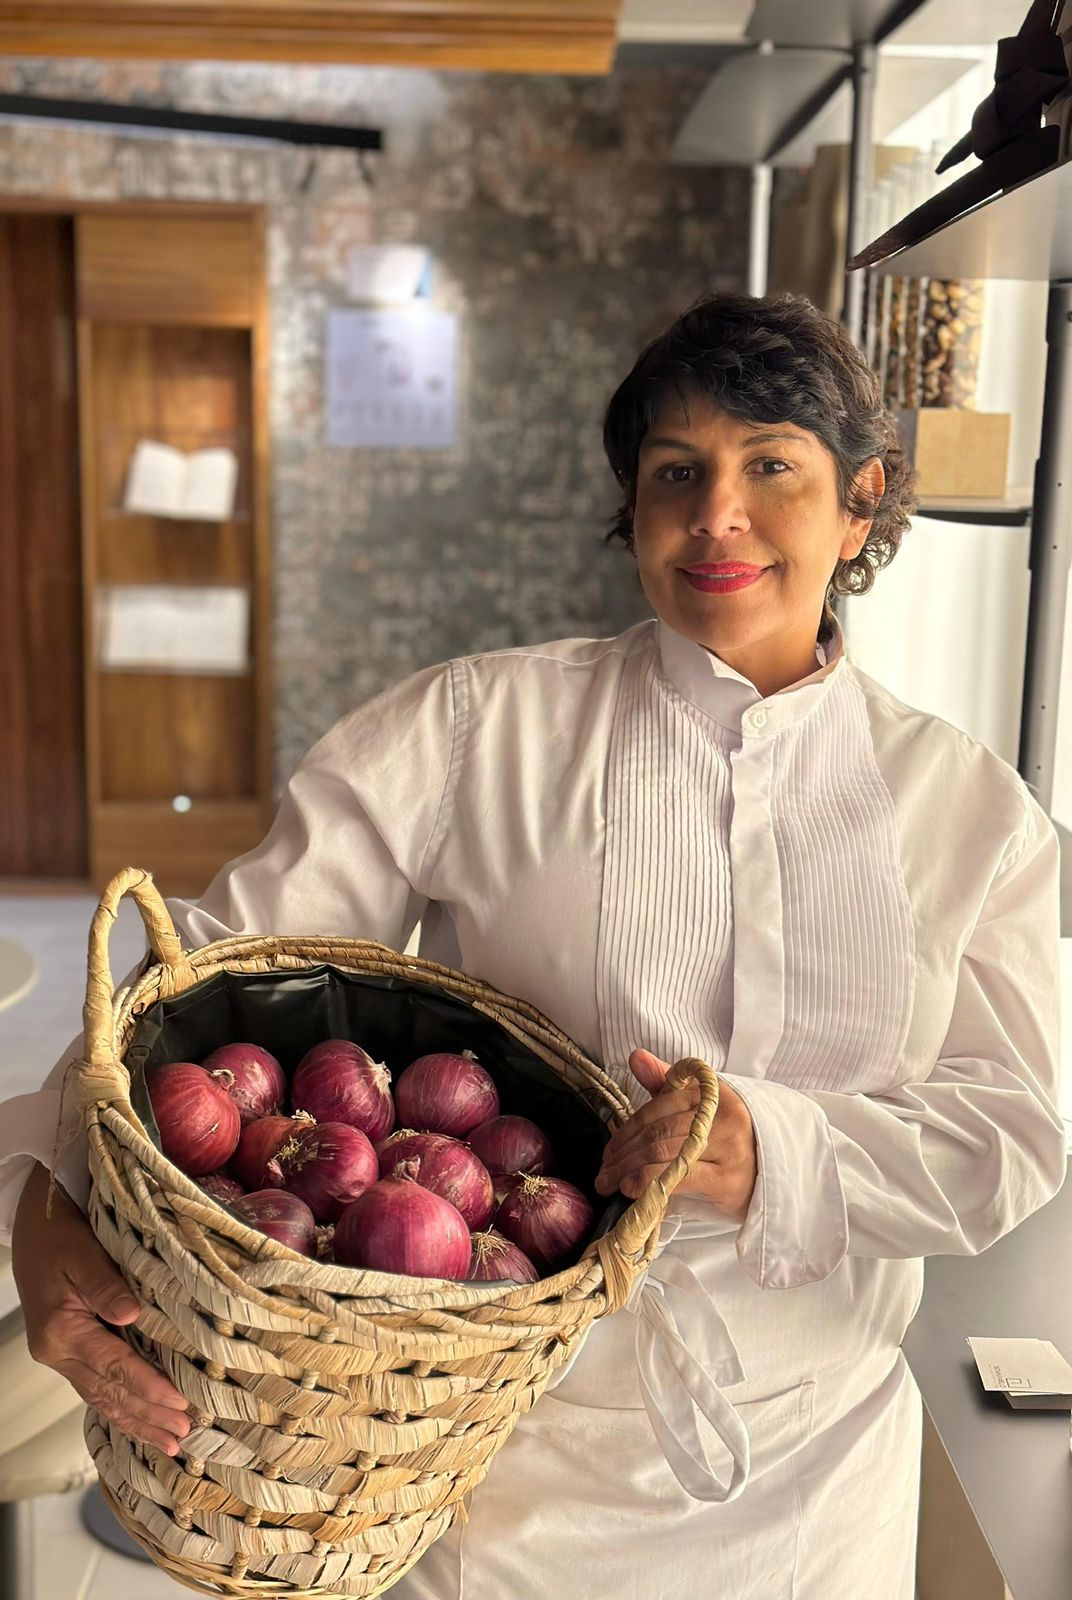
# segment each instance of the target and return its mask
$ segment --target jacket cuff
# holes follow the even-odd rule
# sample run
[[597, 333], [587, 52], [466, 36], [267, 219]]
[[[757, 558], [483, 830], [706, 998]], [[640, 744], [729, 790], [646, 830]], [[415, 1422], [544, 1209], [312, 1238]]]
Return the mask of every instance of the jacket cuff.
[[719, 1074], [743, 1099], [754, 1124], [757, 1154], [757, 1180], [751, 1203], [737, 1236], [736, 1253], [742, 1269], [760, 1288], [790, 1288], [824, 1280], [831, 1275], [845, 1257], [848, 1245], [847, 1209], [832, 1133], [823, 1109], [806, 1095], [774, 1081], [731, 1074]]

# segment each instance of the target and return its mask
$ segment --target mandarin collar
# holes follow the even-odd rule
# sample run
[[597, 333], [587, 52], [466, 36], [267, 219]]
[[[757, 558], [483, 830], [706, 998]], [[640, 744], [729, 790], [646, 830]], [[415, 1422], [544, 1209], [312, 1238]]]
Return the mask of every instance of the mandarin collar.
[[739, 733], [745, 728], [770, 734], [812, 713], [827, 695], [835, 682], [842, 676], [846, 660], [843, 635], [839, 622], [834, 619], [834, 635], [825, 648], [815, 643], [817, 670], [765, 699], [751, 681], [701, 645], [674, 630], [661, 619], [656, 618], [656, 633], [663, 672], [685, 699], [726, 728]]

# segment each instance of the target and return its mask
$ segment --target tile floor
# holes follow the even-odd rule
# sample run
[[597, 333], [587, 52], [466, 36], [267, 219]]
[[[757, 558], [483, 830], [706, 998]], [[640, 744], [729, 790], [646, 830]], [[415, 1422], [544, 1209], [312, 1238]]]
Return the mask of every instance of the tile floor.
[[74, 1494], [41, 1497], [34, 1502], [34, 1571], [33, 1600], [177, 1600], [178, 1595], [190, 1593], [152, 1564], [129, 1559], [105, 1548], [84, 1531], [79, 1518], [80, 1492]]

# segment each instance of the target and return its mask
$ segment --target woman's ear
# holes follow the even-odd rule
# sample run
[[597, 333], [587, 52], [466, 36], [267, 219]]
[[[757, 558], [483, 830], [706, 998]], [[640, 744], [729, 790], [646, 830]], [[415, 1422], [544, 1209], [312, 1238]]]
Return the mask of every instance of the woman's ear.
[[[881, 501], [886, 483], [884, 467], [880, 458], [874, 456], [860, 468], [853, 481], [853, 498], [856, 502], [867, 501], [876, 509]], [[873, 520], [873, 513], [864, 517], [854, 516], [850, 518], [840, 553], [841, 560], [853, 559], [858, 555], [866, 542]]]

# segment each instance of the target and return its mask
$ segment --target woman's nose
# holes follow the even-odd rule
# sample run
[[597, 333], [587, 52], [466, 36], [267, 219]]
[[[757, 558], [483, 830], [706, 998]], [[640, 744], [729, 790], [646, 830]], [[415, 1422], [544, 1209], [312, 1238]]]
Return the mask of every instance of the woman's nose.
[[733, 477], [717, 478], [712, 475], [701, 484], [692, 508], [692, 531], [717, 536], [730, 532], [748, 530], [750, 523], [744, 496], [740, 486]]

